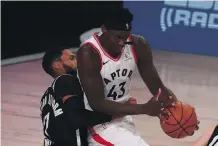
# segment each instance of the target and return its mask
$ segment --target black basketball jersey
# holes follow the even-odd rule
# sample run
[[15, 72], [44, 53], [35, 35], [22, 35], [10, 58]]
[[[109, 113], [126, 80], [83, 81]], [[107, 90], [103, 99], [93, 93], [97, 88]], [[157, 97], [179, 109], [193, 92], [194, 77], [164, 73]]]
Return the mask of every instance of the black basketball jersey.
[[214, 130], [212, 135], [207, 145], [208, 146], [218, 146], [218, 125], [217, 125]]
[[[78, 79], [75, 75], [64, 74], [64, 75], [57, 77], [52, 84], [46, 91], [41, 100], [41, 117], [43, 125], [44, 135], [45, 139], [44, 142], [44, 146], [76, 146], [80, 144], [77, 142], [77, 137], [80, 141], [81, 146], [88, 146], [87, 137], [87, 127], [93, 126], [101, 123], [108, 122], [112, 119], [112, 116], [97, 112], [93, 111], [86, 110], [84, 105], [83, 98], [83, 92]], [[72, 97], [68, 99], [63, 104], [62, 99], [67, 95], [71, 95]], [[78, 138], [75, 131], [78, 130], [79, 133]]]
[[[45, 137], [44, 142], [44, 146], [77, 146], [77, 142], [76, 131], [75, 129], [71, 129], [70, 125], [67, 123], [69, 122], [64, 114], [64, 107], [63, 105], [61, 96], [65, 96], [63, 94], [70, 95], [74, 88], [76, 91], [77, 89], [78, 88], [71, 86], [72, 89], [69, 89], [70, 87], [66, 87], [61, 85], [62, 81], [60, 80], [65, 80], [65, 78], [69, 80], [66, 81], [70, 82], [69, 77], [67, 78], [65, 77], [69, 75], [63, 75], [55, 79], [51, 86], [46, 91], [41, 100], [41, 108], [40, 106], [41, 113], [41, 117], [43, 126], [44, 136]], [[56, 90], [59, 89], [56, 93], [55, 88]], [[79, 85], [76, 87], [80, 87]], [[61, 91], [61, 93], [59, 92], [58, 91]]]

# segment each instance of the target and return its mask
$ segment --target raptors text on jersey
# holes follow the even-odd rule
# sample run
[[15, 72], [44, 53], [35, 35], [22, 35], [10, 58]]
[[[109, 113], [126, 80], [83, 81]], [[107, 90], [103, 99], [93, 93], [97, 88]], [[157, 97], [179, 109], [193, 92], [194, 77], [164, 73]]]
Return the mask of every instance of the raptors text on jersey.
[[[132, 45], [126, 44], [123, 48], [122, 52], [120, 56], [116, 58], [114, 58], [108, 54], [106, 50], [103, 48], [98, 39], [98, 36], [102, 34], [100, 33], [98, 34], [94, 34], [91, 38], [84, 42], [84, 44], [88, 44], [92, 46], [99, 54], [102, 66], [101, 69], [100, 73], [103, 81], [105, 98], [108, 100], [112, 100], [118, 102], [127, 102], [130, 97], [130, 91], [129, 93], [131, 82], [131, 78], [135, 70], [136, 66], [136, 60], [135, 53], [134, 49]], [[84, 92], [84, 100], [86, 108], [87, 109], [92, 110], [88, 103], [87, 97], [86, 96]], [[127, 42], [131, 42], [132, 40], [132, 36], [130, 36], [127, 41]]]

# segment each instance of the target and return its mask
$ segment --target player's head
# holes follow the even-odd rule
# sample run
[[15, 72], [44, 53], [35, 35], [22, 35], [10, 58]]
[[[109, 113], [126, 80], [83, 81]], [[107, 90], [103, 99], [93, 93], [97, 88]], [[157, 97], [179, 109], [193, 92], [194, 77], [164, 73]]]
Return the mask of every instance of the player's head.
[[125, 44], [130, 34], [132, 26], [131, 23], [133, 19], [133, 15], [131, 13], [128, 9], [123, 8], [116, 11], [112, 11], [110, 14], [110, 16], [106, 17], [103, 19], [102, 28], [103, 35], [106, 37], [108, 43], [110, 43], [110, 48], [115, 50], [110, 50], [114, 52], [114, 53], [118, 53], [121, 51]]
[[42, 66], [45, 72], [54, 77], [64, 74], [72, 74], [76, 73], [77, 63], [76, 56], [68, 49], [61, 49], [59, 50], [49, 51], [45, 53], [45, 55], [43, 57]]

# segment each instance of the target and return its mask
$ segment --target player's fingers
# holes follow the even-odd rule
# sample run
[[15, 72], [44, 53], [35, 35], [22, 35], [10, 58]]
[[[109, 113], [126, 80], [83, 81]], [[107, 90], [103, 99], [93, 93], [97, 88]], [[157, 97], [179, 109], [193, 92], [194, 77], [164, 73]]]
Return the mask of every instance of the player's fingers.
[[173, 108], [171, 107], [175, 108], [176, 106], [176, 102], [172, 102], [168, 101], [170, 102], [165, 103], [165, 105], [161, 107], [169, 108]]
[[158, 91], [157, 96], [156, 94], [155, 99], [157, 102], [161, 93], [161, 88], [159, 88]]
[[[172, 106], [175, 106], [176, 104], [176, 102], [172, 102]], [[171, 96], [169, 96], [169, 99], [172, 100], [174, 98]]]
[[173, 108], [174, 107], [176, 106], [176, 102], [174, 102], [171, 104]]
[[198, 130], [199, 128], [198, 124], [197, 126], [196, 124], [195, 130]]
[[165, 112], [163, 107], [160, 112], [160, 116], [166, 118], [164, 119], [168, 119], [170, 115], [170, 113], [166, 111]]
[[158, 116], [161, 122], [161, 123], [165, 123], [165, 120], [168, 120], [171, 115], [169, 112], [162, 112], [162, 114], [161, 112], [159, 116]]
[[199, 125], [200, 121], [198, 119], [197, 124], [195, 128], [195, 130], [198, 130], [199, 129]]
[[167, 102], [163, 103], [165, 102], [160, 102], [160, 106], [163, 108], [169, 108], [173, 107], [172, 103], [169, 102], [165, 103]]
[[190, 135], [189, 133], [189, 136], [193, 136], [194, 134], [194, 133], [193, 131]]
[[159, 118], [161, 123], [165, 123], [165, 121], [162, 114], [159, 114], [157, 117]]
[[159, 114], [156, 116], [160, 119], [161, 123], [163, 119], [163, 113], [164, 109], [162, 108], [161, 107]]

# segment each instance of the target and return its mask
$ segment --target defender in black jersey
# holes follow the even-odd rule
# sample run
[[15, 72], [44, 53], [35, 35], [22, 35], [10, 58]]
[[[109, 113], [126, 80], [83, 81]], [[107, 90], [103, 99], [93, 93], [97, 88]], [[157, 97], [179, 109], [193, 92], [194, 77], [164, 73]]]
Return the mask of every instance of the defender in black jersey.
[[218, 124], [212, 126], [205, 132], [204, 133], [192, 146], [218, 146]]
[[[62, 50], [46, 52], [43, 58], [42, 66], [46, 73], [50, 75], [55, 79], [51, 85], [46, 91], [43, 96], [41, 100], [41, 105], [40, 109], [45, 139], [44, 140], [44, 146], [76, 146], [81, 144], [81, 146], [88, 146], [87, 139], [87, 127], [96, 125], [101, 123], [111, 121], [112, 117], [108, 115], [102, 113], [85, 110], [83, 100], [83, 92], [80, 85], [79, 81], [77, 77], [76, 70], [77, 64], [75, 55], [69, 50], [66, 49]], [[79, 138], [77, 138], [76, 133], [77, 129], [79, 133]], [[80, 140], [80, 142], [77, 141]]]

